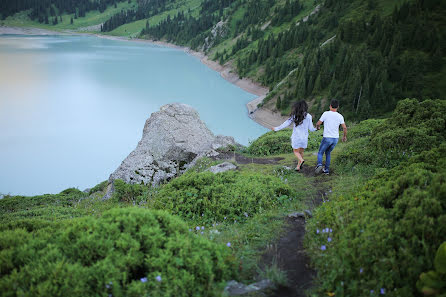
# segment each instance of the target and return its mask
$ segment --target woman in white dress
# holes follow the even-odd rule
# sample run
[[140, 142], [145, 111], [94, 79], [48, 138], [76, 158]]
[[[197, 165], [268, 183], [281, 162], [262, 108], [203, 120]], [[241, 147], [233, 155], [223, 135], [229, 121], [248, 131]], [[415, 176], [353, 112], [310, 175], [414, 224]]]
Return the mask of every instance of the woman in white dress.
[[316, 131], [316, 128], [314, 128], [312, 120], [312, 116], [307, 112], [308, 108], [307, 103], [303, 100], [302, 100], [295, 103], [289, 118], [284, 123], [277, 127], [272, 128], [273, 131], [278, 131], [287, 127], [293, 124], [293, 132], [291, 138], [291, 143], [294, 153], [298, 160], [297, 166], [295, 170], [300, 171], [302, 166], [304, 163], [303, 154], [304, 156], [304, 149], [307, 148], [309, 131]]

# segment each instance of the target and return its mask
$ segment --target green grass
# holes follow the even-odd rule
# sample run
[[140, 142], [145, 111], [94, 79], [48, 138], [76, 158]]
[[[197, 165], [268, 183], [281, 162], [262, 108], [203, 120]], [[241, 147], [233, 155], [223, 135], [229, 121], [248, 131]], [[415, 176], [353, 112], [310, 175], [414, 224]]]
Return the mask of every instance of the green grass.
[[[85, 17], [74, 19], [74, 14], [62, 14], [62, 22], [60, 22], [56, 25], [47, 24], [43, 24], [36, 21], [33, 21], [28, 17], [29, 11], [23, 11], [11, 16], [0, 22], [0, 25], [14, 27], [32, 27], [56, 31], [72, 30], [75, 31], [81, 28], [101, 24], [110, 18], [110, 17], [124, 9], [128, 9], [136, 6], [137, 5], [135, 0], [133, 0], [130, 4], [126, 1], [117, 3], [117, 8], [110, 6], [102, 13], [95, 11], [91, 11], [87, 12]], [[70, 24], [71, 17], [73, 17], [73, 24]], [[52, 18], [50, 17], [49, 21], [51, 24]]]
[[106, 34], [117, 36], [137, 37], [146, 24], [148, 19], [150, 26], [153, 26], [158, 24], [169, 16], [172, 18], [180, 12], [184, 12], [187, 16], [189, 8], [191, 10], [191, 14], [193, 17], [197, 17], [199, 13], [200, 7], [202, 0], [185, 0], [168, 6], [167, 10], [160, 13], [147, 19], [145, 19], [126, 24], [125, 24]]

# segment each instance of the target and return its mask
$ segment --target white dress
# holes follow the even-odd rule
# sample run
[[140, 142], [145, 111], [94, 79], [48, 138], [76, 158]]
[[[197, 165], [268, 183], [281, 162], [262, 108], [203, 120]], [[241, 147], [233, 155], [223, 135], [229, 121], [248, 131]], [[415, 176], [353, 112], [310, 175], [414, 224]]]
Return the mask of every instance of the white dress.
[[275, 132], [287, 127], [293, 123], [293, 132], [291, 136], [291, 144], [293, 149], [303, 148], [307, 148], [308, 142], [308, 137], [309, 131], [316, 131], [313, 125], [312, 121], [312, 117], [308, 112], [305, 118], [300, 125], [296, 126], [294, 122], [291, 117], [278, 127], [273, 128]]

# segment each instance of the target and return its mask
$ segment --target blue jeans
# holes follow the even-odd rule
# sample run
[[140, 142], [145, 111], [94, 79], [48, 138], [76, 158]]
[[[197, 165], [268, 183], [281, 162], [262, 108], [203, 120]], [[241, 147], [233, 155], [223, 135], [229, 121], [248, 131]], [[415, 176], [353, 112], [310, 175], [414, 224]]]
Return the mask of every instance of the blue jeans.
[[321, 142], [317, 158], [317, 165], [323, 166], [322, 165], [323, 154], [325, 153], [326, 155], [325, 170], [328, 171], [329, 169], [331, 158], [331, 152], [335, 147], [338, 141], [338, 138], [326, 138], [324, 137]]

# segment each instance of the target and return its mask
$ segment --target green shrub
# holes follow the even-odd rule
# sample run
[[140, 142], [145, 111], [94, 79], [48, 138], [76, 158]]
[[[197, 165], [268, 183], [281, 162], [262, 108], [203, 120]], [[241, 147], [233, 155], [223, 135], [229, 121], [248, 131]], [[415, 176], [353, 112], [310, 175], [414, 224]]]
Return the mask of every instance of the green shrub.
[[71, 195], [84, 196], [84, 193], [78, 189], [76, 188], [68, 188], [59, 193], [63, 195]]
[[230, 249], [223, 245], [218, 245], [189, 231], [183, 221], [164, 212], [133, 208], [110, 210], [98, 218], [88, 217], [72, 220], [66, 223], [63, 228], [50, 230], [44, 229], [31, 233], [21, 229], [0, 232], [0, 291], [3, 296], [146, 296], [204, 296], [218, 295], [221, 283], [235, 277], [235, 262]]
[[445, 124], [446, 126], [446, 100], [427, 100], [420, 102], [415, 99], [406, 99], [399, 101], [397, 107], [390, 118], [385, 120], [370, 120], [364, 121], [353, 127], [349, 133], [349, 138], [354, 141], [347, 144], [344, 149], [339, 155], [335, 162], [336, 166], [342, 167], [346, 170], [356, 165], [369, 165], [377, 167], [391, 168], [396, 166], [402, 162], [419, 153], [438, 146], [442, 143], [446, 141]]
[[373, 135], [372, 134], [373, 129], [381, 124], [386, 120], [378, 119], [370, 119], [362, 121], [361, 122], [350, 127], [349, 126], [348, 133], [348, 139], [351, 140], [362, 138], [369, 136]]
[[443, 242], [438, 249], [435, 258], [434, 262], [434, 266], [435, 270], [420, 274], [420, 278], [417, 282], [417, 286], [418, 290], [426, 296], [445, 296], [446, 292], [446, 242]]
[[118, 179], [113, 181], [114, 185], [114, 190], [113, 197], [116, 201], [127, 202], [134, 202], [134, 203], [142, 201], [147, 193], [149, 189], [148, 186], [137, 184], [128, 184], [121, 180]]
[[[437, 247], [443, 242], [446, 229], [446, 143], [439, 147], [414, 157], [394, 168], [377, 175], [369, 181], [359, 193], [345, 197], [338, 197], [317, 209], [314, 219], [308, 224], [308, 234], [306, 238], [306, 244], [310, 251], [322, 282], [321, 291], [329, 291], [341, 296], [363, 296], [370, 295], [370, 289], [377, 293], [383, 288], [389, 296], [416, 296], [415, 284], [420, 273], [432, 267], [432, 260]], [[333, 232], [321, 233], [327, 228]]]
[[[268, 132], [261, 136], [253, 142], [250, 145], [247, 149], [247, 152], [252, 155], [259, 156], [265, 156], [281, 154], [288, 153], [292, 153], [291, 140], [290, 138], [292, 133], [292, 129], [286, 129], [276, 132]], [[322, 139], [322, 135], [323, 131], [322, 130], [315, 132], [310, 132], [309, 137], [307, 150], [314, 150], [319, 148], [320, 142]]]
[[97, 192], [101, 192], [104, 191], [108, 184], [108, 180], [104, 181], [98, 184], [92, 188], [90, 189], [89, 194], [90, 195]]
[[397, 106], [391, 117], [375, 128], [371, 136], [371, 144], [376, 151], [382, 155], [387, 153], [396, 157], [410, 156], [437, 146], [446, 140], [445, 126], [446, 124], [446, 100], [427, 100], [420, 102], [415, 99], [406, 99], [398, 102]]
[[292, 189], [278, 178], [259, 174], [234, 172], [233, 171], [216, 174], [207, 171], [202, 173], [190, 172], [185, 174], [162, 187], [154, 199], [152, 207], [159, 209], [164, 209], [182, 217], [195, 222], [208, 224], [216, 222], [231, 221], [244, 221], [255, 214], [282, 204], [291, 199], [293, 193]]

